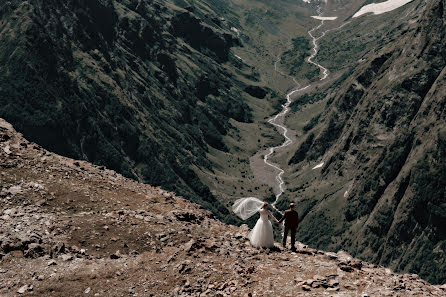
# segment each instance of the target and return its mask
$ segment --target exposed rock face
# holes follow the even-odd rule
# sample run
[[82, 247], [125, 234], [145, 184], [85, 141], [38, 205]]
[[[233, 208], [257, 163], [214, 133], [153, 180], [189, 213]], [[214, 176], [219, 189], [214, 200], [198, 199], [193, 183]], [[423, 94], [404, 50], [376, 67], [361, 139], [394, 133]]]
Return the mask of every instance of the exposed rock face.
[[444, 296], [446, 288], [430, 285], [416, 275], [398, 275], [385, 268], [360, 261], [343, 252], [328, 253], [299, 244], [296, 253], [281, 249], [261, 250], [251, 247], [246, 239], [249, 231], [246, 225], [240, 227], [228, 226], [212, 218], [211, 213], [170, 192], [125, 178], [113, 171], [53, 154], [26, 140], [0, 118], [0, 176], [1, 180], [0, 227], [0, 295], [13, 297], [16, 293], [31, 296], [103, 295], [108, 296], [264, 296], [268, 294], [276, 296], [307, 296], [308, 292], [315, 295], [346, 296], [421, 296]]
[[[368, 54], [346, 79], [333, 92], [326, 110], [321, 116], [315, 133], [310, 132], [292, 159], [291, 163], [322, 158], [325, 162], [320, 181], [346, 185], [333, 194], [325, 196], [317, 203], [302, 205], [301, 211], [305, 216], [300, 233], [302, 239], [320, 248], [344, 249], [356, 256], [377, 263], [387, 265], [399, 271], [416, 272], [433, 282], [441, 283], [446, 281], [446, 207], [446, 114], [445, 110], [446, 100], [446, 29], [445, 0], [437, 0], [419, 4], [417, 14], [412, 18], [418, 21], [400, 25], [401, 35], [397, 39], [387, 40], [380, 44], [375, 53]], [[330, 210], [334, 207], [341, 210], [335, 214]]]
[[0, 115], [12, 123], [30, 139], [51, 150], [67, 156], [84, 159], [120, 172], [126, 176], [155, 185], [161, 185], [203, 205], [222, 218], [230, 213], [215, 200], [207, 187], [203, 185], [191, 167], [210, 168], [206, 155], [209, 146], [222, 150], [227, 150], [221, 139], [230, 129], [229, 119], [245, 122], [252, 120], [250, 110], [243, 100], [244, 84], [236, 80], [230, 66], [221, 64], [228, 61], [231, 47], [239, 44], [238, 39], [230, 33], [230, 25], [222, 21], [215, 23], [218, 13], [211, 10], [191, 12], [176, 6], [174, 1], [74, 1], [66, 2], [33, 0], [29, 1], [10, 1], [2, 5], [0, 29]]

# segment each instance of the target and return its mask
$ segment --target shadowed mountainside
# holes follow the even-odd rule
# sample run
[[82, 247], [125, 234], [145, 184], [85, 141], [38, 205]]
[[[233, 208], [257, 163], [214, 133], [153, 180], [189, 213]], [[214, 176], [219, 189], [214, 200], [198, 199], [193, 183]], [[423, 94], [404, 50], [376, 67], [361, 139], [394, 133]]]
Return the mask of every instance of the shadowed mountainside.
[[221, 218], [234, 223], [227, 209], [218, 202], [194, 172], [193, 167], [212, 169], [206, 154], [209, 147], [228, 151], [221, 138], [232, 128], [228, 120], [247, 122], [252, 120], [251, 112], [243, 97], [248, 96], [243, 90], [251, 90], [249, 76], [242, 82], [235, 78], [234, 73], [250, 76], [228, 62], [232, 57], [229, 51], [232, 46], [240, 45], [240, 41], [230, 31], [230, 24], [205, 5], [181, 8], [172, 1], [47, 1], [34, 0], [30, 1], [10, 1], [0, 5], [0, 64], [0, 115], [12, 123], [27, 137], [48, 149], [66, 156], [84, 159], [117, 171], [129, 177], [154, 185], [161, 185], [205, 206]]
[[326, 109], [310, 123], [298, 149], [289, 162], [299, 173], [309, 169], [305, 166], [308, 162], [325, 161], [320, 174], [313, 183], [317, 185], [331, 185], [331, 193], [321, 196], [314, 187], [316, 194], [303, 190], [298, 195], [299, 205], [304, 217], [299, 233], [300, 239], [317, 247], [336, 250], [342, 248], [363, 259], [388, 266], [398, 271], [415, 272], [435, 283], [446, 282], [446, 264], [444, 255], [446, 248], [446, 118], [445, 110], [446, 98], [446, 56], [445, 43], [446, 21], [445, 0], [428, 1], [420, 1], [413, 4], [415, 8], [409, 15], [409, 21], [402, 24], [383, 38], [371, 52], [361, 58], [354, 68], [329, 89]]

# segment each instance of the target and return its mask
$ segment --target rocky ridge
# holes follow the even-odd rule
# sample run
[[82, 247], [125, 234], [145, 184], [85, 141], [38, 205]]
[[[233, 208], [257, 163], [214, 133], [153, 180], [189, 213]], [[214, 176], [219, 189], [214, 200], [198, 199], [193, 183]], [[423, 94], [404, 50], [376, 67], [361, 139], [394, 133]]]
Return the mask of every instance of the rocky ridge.
[[38, 145], [27, 141], [6, 122], [0, 119], [0, 224], [0, 295], [5, 296], [65, 296], [69, 294], [89, 296], [319, 296], [444, 296], [446, 287], [434, 286], [412, 274], [396, 274], [388, 269], [358, 260], [342, 251], [335, 253], [314, 250], [300, 243], [296, 253], [281, 249], [261, 250], [252, 248], [247, 240], [248, 229], [245, 225], [240, 227], [228, 226], [214, 219], [212, 214], [199, 206], [160, 188], [138, 183], [105, 168], [59, 156], [43, 149]]

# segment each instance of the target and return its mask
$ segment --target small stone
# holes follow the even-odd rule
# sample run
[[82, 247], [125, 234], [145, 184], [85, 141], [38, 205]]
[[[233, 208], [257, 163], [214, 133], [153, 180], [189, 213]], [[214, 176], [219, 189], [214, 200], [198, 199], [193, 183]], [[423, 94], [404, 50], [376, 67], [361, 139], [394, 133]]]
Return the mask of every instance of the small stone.
[[317, 281], [315, 282], [313, 282], [311, 286], [313, 288], [319, 288], [321, 285], [321, 283]]
[[58, 263], [54, 260], [50, 260], [47, 265], [50, 266], [58, 265], [56, 264]]
[[347, 272], [353, 272], [354, 270], [351, 266], [343, 265], [342, 264], [339, 268], [344, 271]]
[[91, 290], [91, 289], [89, 286], [84, 292], [85, 294], [89, 294]]
[[353, 260], [355, 261], [351, 261], [350, 266], [356, 269], [361, 270], [361, 269], [363, 265], [363, 263], [359, 260]]
[[69, 261], [73, 260], [73, 256], [71, 255], [65, 254], [61, 256], [62, 260], [65, 261]]
[[38, 206], [43, 206], [47, 205], [47, 203], [45, 199], [41, 199], [43, 200], [39, 200], [36, 204]]
[[24, 294], [28, 289], [28, 285], [24, 285], [18, 289], [17, 293], [22, 294]]
[[356, 285], [359, 286], [363, 286], [367, 283], [365, 282], [360, 280], [356, 282]]
[[37, 278], [38, 281], [43, 281], [45, 279], [44, 275], [39, 275]]
[[333, 288], [328, 288], [325, 290], [331, 292], [335, 291], [339, 291], [339, 287], [335, 287]]
[[311, 291], [311, 287], [307, 285], [302, 285], [302, 289], [305, 291]]
[[337, 259], [338, 257], [336, 253], [330, 252], [326, 252], [325, 254], [328, 258], [333, 259]]
[[339, 285], [339, 281], [338, 281], [334, 279], [331, 280], [330, 279], [327, 283], [327, 286], [330, 287], [335, 287]]
[[110, 259], [117, 259], [121, 258], [121, 255], [119, 250], [116, 251], [116, 252], [110, 255]]
[[345, 287], [343, 288], [350, 290], [355, 290], [355, 288], [351, 285], [347, 284], [343, 286]]
[[185, 244], [184, 243], [183, 249], [185, 252], [189, 252], [194, 250], [195, 249], [196, 241], [192, 239], [190, 241]]
[[80, 250], [77, 246], [73, 245], [72, 247], [71, 245], [71, 250], [75, 253], [79, 253]]

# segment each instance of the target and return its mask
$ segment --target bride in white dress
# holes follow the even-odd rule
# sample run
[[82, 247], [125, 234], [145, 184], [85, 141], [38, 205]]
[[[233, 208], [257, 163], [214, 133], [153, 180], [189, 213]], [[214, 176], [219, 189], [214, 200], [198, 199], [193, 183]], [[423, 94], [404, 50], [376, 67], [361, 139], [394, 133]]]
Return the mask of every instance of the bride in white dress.
[[268, 202], [264, 202], [263, 206], [259, 211], [260, 217], [252, 230], [249, 235], [250, 243], [255, 247], [269, 248], [274, 247], [274, 241], [273, 230], [271, 222], [269, 219], [270, 218], [278, 222], [278, 220], [267, 210], [268, 206]]
[[269, 219], [270, 218], [277, 222], [279, 221], [267, 210], [268, 206], [268, 203], [262, 201], [257, 198], [253, 197], [248, 197], [239, 199], [235, 202], [232, 208], [234, 213], [242, 219], [245, 220], [257, 213], [260, 213], [260, 217], [252, 230], [249, 235], [250, 243], [255, 247], [270, 248], [274, 246], [274, 241], [273, 230], [271, 222]]

